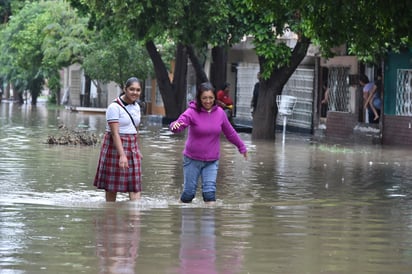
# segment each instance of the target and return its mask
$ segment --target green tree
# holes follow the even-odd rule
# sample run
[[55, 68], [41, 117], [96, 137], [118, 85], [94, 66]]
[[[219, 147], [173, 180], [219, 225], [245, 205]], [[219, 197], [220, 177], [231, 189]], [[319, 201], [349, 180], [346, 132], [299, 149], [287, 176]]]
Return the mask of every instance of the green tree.
[[[87, 25], [87, 19], [78, 17], [75, 11], [64, 1], [46, 1], [44, 2], [38, 2], [26, 3], [22, 9], [12, 17], [1, 33], [1, 42], [0, 47], [3, 53], [7, 53], [0, 56], [1, 71], [7, 80], [14, 86], [15, 90], [20, 94], [25, 90], [29, 90], [32, 97], [32, 104], [35, 105], [46, 78], [59, 78], [59, 70], [63, 67], [67, 66], [79, 60], [81, 55], [81, 45], [87, 41], [87, 34], [85, 26]], [[54, 84], [52, 92], [56, 93], [58, 90], [58, 85]], [[56, 83], [56, 79], [52, 79], [51, 83]]]
[[2, 0], [4, 1], [0, 1], [0, 16], [2, 24], [4, 24], [8, 22], [9, 18], [11, 15], [11, 5], [10, 1], [6, 0]]
[[[79, 8], [82, 12], [90, 14], [93, 19], [90, 27], [99, 30], [106, 28], [112, 31], [112, 35], [117, 37], [125, 33], [132, 33], [134, 38], [129, 41], [130, 44], [143, 43], [152, 61], [157, 80], [166, 111], [166, 116], [174, 116], [174, 113], [179, 113], [175, 109], [177, 108], [176, 97], [181, 97], [184, 81], [169, 80], [169, 67], [162, 58], [160, 52], [157, 47], [155, 41], [159, 37], [164, 37], [167, 30], [168, 24], [172, 24], [168, 16], [174, 12], [173, 7], [168, 9], [168, 1], [120, 1], [106, 0], [102, 1], [92, 0], [71, 0], [71, 4]], [[176, 67], [180, 67], [181, 58], [176, 58]]]
[[[135, 40], [144, 41], [145, 45], [154, 67], [156, 78], [163, 101], [167, 118], [174, 119], [185, 109], [187, 63], [189, 58], [195, 69], [198, 82], [207, 81], [208, 77], [203, 69], [207, 54], [207, 49], [210, 44], [224, 47], [239, 36], [235, 33], [241, 33], [239, 26], [227, 20], [228, 16], [234, 10], [227, 4], [231, 1], [220, 0], [196, 1], [179, 0], [175, 1], [160, 0], [152, 1], [134, 1], [130, 0], [121, 2], [112, 0], [101, 1], [93, 0], [80, 0], [83, 5], [87, 6], [97, 20], [95, 25], [99, 27], [107, 25], [114, 26], [116, 32], [133, 32]], [[169, 40], [174, 41], [176, 47], [174, 72], [171, 80], [169, 67], [158, 48], [158, 45]], [[74, 4], [78, 5], [79, 0], [74, 0]], [[233, 29], [232, 33], [227, 31]]]
[[[247, 21], [250, 28], [248, 34], [254, 36], [255, 51], [258, 56], [262, 78], [256, 112], [253, 121], [253, 128], [252, 137], [256, 139], [274, 139], [274, 125], [276, 120], [277, 110], [275, 106], [275, 99], [277, 95], [281, 94], [283, 87], [304, 57], [310, 44], [319, 45], [324, 56], [329, 57], [334, 56], [329, 49], [346, 43], [350, 54], [357, 55], [363, 60], [371, 62], [383, 57], [388, 50], [398, 50], [403, 47], [411, 45], [411, 15], [412, 5], [410, 1], [400, 1], [393, 4], [382, 0], [372, 3], [368, 1], [311, 1], [307, 0], [293, 1], [274, 1], [244, 0], [245, 7], [240, 5], [239, 14]], [[297, 42], [293, 49], [275, 39], [286, 31], [293, 31], [298, 37]]]
[[113, 81], [122, 87], [124, 82], [128, 77], [133, 76], [144, 78], [152, 74], [152, 67], [145, 48], [139, 42], [131, 43], [130, 36], [126, 33], [118, 34], [120, 33], [107, 32], [107, 29], [103, 29], [102, 31], [98, 31], [91, 42], [86, 47], [87, 49], [82, 64], [85, 71], [91, 78], [107, 83], [108, 81]]
[[106, 28], [96, 32], [94, 37], [86, 47], [82, 64], [86, 75], [95, 81], [94, 82], [98, 89], [98, 95], [101, 92], [100, 83], [106, 83], [113, 81], [123, 88], [124, 81], [132, 76], [138, 77], [143, 80], [149, 76], [153, 76], [153, 67], [151, 63], [145, 47], [138, 42], [131, 44], [132, 39], [128, 33], [115, 33]]
[[405, 1], [389, 2], [384, 0], [380, 0], [372, 2], [366, 1], [358, 1], [350, 2], [341, 0], [331, 5], [328, 1], [318, 1], [314, 2], [306, 9], [299, 10], [305, 19], [305, 31], [308, 36], [312, 37], [313, 42], [321, 47], [324, 56], [331, 56], [329, 49], [338, 45], [346, 44], [348, 48], [348, 53], [358, 56], [362, 60], [366, 62], [374, 62], [378, 61], [385, 56], [388, 51], [397, 51], [411, 46], [412, 28], [410, 27], [412, 22], [411, 14], [412, 6], [412, 1]]
[[[237, 9], [239, 16], [243, 18], [248, 28], [245, 34], [253, 36], [253, 42], [255, 46], [255, 51], [258, 57], [261, 75], [260, 87], [257, 105], [253, 119], [253, 124], [252, 137], [255, 139], [275, 139], [275, 125], [277, 112], [276, 103], [276, 96], [281, 94], [283, 87], [306, 55], [308, 49], [311, 41], [302, 31], [302, 19], [297, 8], [301, 1], [273, 1], [269, 4], [265, 2], [249, 0], [238, 1]], [[278, 38], [288, 31], [293, 31], [298, 37], [296, 44], [292, 49], [283, 41]]]
[[[177, 117], [184, 108], [186, 67], [188, 56], [195, 68], [198, 82], [208, 79], [202, 67], [207, 47], [210, 45], [224, 49], [237, 42], [242, 35], [250, 35], [254, 37], [255, 50], [258, 57], [262, 78], [258, 106], [254, 117], [252, 137], [256, 139], [273, 139], [277, 110], [275, 106], [275, 98], [282, 93], [283, 87], [306, 55], [309, 45], [314, 43], [320, 46], [324, 56], [332, 56], [329, 49], [347, 42], [350, 53], [359, 55], [366, 60], [376, 56], [389, 49], [395, 49], [409, 44], [410, 30], [410, 3], [398, 2], [390, 6], [383, 0], [378, 1], [371, 11], [370, 2], [364, 1], [351, 2], [343, 1], [339, 2], [299, 0], [290, 1], [230, 0], [192, 1], [188, 0], [171, 1], [162, 0], [151, 1], [79, 0], [92, 11], [97, 25], [114, 25], [117, 31], [129, 31], [133, 33], [136, 40], [143, 40], [154, 65], [155, 72], [166, 111], [166, 116], [172, 118]], [[158, 50], [155, 37], [171, 37], [176, 44], [176, 62], [174, 78], [170, 80], [168, 70]], [[277, 38], [288, 31], [292, 31], [298, 38], [295, 46], [291, 48]], [[401, 19], [396, 14], [404, 15]]]

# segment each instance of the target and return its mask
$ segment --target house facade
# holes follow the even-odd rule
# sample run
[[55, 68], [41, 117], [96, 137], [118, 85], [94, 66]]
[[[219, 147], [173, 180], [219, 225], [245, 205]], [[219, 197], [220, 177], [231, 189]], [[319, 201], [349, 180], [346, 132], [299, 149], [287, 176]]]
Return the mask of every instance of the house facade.
[[383, 105], [384, 113], [382, 125], [382, 143], [386, 145], [392, 145], [396, 144], [407, 145], [412, 145], [412, 48], [399, 53], [392, 53], [388, 54], [385, 60], [384, 77], [384, 90]]
[[[287, 130], [312, 134], [317, 138], [341, 139], [352, 142], [411, 145], [412, 139], [412, 51], [388, 54], [384, 62], [383, 76], [384, 90], [382, 94], [383, 103], [380, 123], [376, 124], [369, 123], [363, 106], [362, 89], [359, 85], [358, 76], [362, 73], [367, 75], [371, 81], [375, 80], [378, 68], [364, 65], [354, 56], [346, 56], [344, 48], [336, 49], [337, 57], [327, 59], [320, 57], [315, 48], [310, 48], [307, 56], [291, 77], [285, 86], [282, 94], [296, 97], [297, 101], [293, 113], [288, 119]], [[254, 84], [258, 81], [257, 76], [259, 69], [258, 59], [254, 52], [252, 43], [248, 39], [231, 48], [228, 54], [227, 81], [231, 83], [230, 95], [235, 100], [234, 119], [235, 124], [243, 127], [252, 128], [251, 102]], [[80, 66], [75, 65], [64, 70], [63, 80], [64, 86], [62, 98], [67, 100], [68, 105], [81, 106], [84, 94], [84, 82]], [[145, 92], [142, 98], [145, 102], [145, 114], [153, 116], [164, 116], [165, 113], [162, 100], [155, 79], [145, 79]], [[97, 86], [93, 101], [95, 106], [104, 108], [120, 93], [120, 89], [115, 83]], [[195, 93], [195, 74], [189, 67], [187, 85], [187, 101], [193, 100]], [[321, 103], [325, 95], [322, 87], [326, 84], [329, 89], [329, 101], [327, 105]], [[282, 126], [282, 117], [278, 114], [277, 125]]]

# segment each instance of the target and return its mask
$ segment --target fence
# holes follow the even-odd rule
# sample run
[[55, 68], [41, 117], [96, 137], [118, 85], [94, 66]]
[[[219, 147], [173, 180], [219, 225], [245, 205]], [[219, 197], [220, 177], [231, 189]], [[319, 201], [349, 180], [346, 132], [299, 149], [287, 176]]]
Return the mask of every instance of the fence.
[[412, 116], [412, 69], [397, 69], [396, 96], [396, 115], [403, 116]]
[[[296, 97], [297, 99], [292, 115], [288, 119], [288, 124], [292, 126], [304, 129], [311, 129], [312, 125], [313, 105], [314, 76], [314, 68], [297, 68], [296, 70], [284, 87], [282, 95], [287, 95]], [[278, 115], [277, 120], [277, 124], [282, 124], [282, 118]]]

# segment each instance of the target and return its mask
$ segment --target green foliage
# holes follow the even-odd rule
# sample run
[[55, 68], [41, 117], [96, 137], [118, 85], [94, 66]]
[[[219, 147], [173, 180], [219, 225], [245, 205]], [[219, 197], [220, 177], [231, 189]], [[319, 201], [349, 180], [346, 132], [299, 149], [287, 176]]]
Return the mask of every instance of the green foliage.
[[7, 0], [4, 0], [0, 2], [0, 20], [4, 23], [6, 23], [9, 19], [10, 14], [11, 16], [11, 1]]
[[[62, 67], [69, 65], [79, 60], [81, 55], [80, 49], [82, 44], [87, 40], [87, 33], [85, 27], [88, 21], [83, 18], [79, 18], [73, 9], [64, 1], [35, 1], [33, 2], [25, 2], [24, 6], [16, 13], [15, 13], [1, 33], [0, 49], [8, 54], [0, 55], [0, 71], [5, 78], [15, 86], [21, 87], [19, 90], [29, 89], [33, 98], [37, 98], [41, 90], [44, 79], [51, 77], [57, 74]], [[21, 1], [15, 1], [15, 5]]]
[[380, 59], [390, 50], [397, 51], [403, 48], [412, 46], [411, 34], [412, 16], [411, 18], [412, 1], [402, 1], [390, 2], [383, 0], [374, 1], [373, 3], [369, 1], [340, 1], [332, 3], [325, 0], [306, 3], [306, 7], [311, 7], [308, 9], [302, 9], [302, 15], [305, 19], [305, 29], [306, 35], [310, 36], [314, 42], [320, 46], [324, 56], [331, 56], [330, 49], [343, 44], [347, 45], [349, 54], [356, 55], [362, 60], [366, 62], [373, 62]]
[[57, 95], [60, 90], [61, 86], [61, 82], [60, 79], [59, 74], [55, 74], [53, 75], [49, 75], [49, 77], [47, 81], [47, 85], [50, 91], [50, 95], [48, 99], [48, 102], [52, 104], [57, 104]]
[[85, 48], [85, 56], [82, 62], [82, 65], [87, 75], [93, 79], [105, 82], [113, 81], [122, 86], [125, 80], [132, 76], [135, 76], [144, 79], [148, 76], [153, 76], [153, 69], [145, 48], [138, 42], [135, 42], [129, 33], [122, 32], [121, 34], [110, 31], [107, 27], [106, 29], [101, 30]]
[[271, 37], [272, 33], [276, 36], [284, 34], [285, 30], [291, 30], [300, 37], [307, 37], [315, 44], [319, 46], [324, 57], [333, 57], [332, 48], [347, 44], [349, 54], [357, 55], [360, 59], [366, 62], [372, 62], [378, 60], [390, 50], [397, 51], [403, 48], [412, 46], [411, 36], [412, 32], [412, 19], [411, 15], [412, 1], [403, 1], [391, 2], [380, 0], [372, 2], [368, 1], [293, 0], [285, 0], [281, 1], [275, 0], [262, 1], [258, 0], [244, 0], [238, 2], [238, 10], [250, 27], [249, 33], [255, 37], [256, 53], [267, 60], [264, 77], [269, 75], [268, 70], [287, 65], [288, 60], [291, 56], [283, 45], [275, 43]]
[[238, 15], [244, 19], [243, 25], [247, 26], [245, 34], [252, 36], [256, 54], [265, 61], [261, 63], [261, 74], [264, 79], [268, 79], [273, 72], [278, 69], [289, 65], [292, 54], [292, 48], [286, 44], [286, 40], [280, 39], [285, 35], [291, 34], [292, 30], [297, 36], [302, 34], [301, 20], [296, 10], [297, 1], [264, 1], [243, 0], [235, 2]]
[[216, 0], [200, 1], [180, 0], [174, 1], [162, 0], [140, 1], [128, 0], [124, 1], [106, 0], [71, 0], [74, 1], [81, 1], [81, 4], [89, 7], [91, 12], [97, 19], [96, 27], [111, 26], [114, 32], [131, 32], [137, 40], [146, 41], [155, 41], [160, 37], [167, 37], [175, 43], [194, 46], [198, 49], [203, 49], [209, 45], [216, 46], [230, 45], [239, 41], [245, 32], [244, 19], [239, 17], [235, 8], [236, 1], [230, 0]]

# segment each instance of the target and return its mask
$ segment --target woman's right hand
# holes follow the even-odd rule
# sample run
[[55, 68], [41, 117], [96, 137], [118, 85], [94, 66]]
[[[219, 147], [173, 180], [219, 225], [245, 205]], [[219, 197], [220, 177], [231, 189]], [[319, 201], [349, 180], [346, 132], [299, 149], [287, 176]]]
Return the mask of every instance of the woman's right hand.
[[181, 122], [175, 122], [171, 128], [173, 130], [177, 130], [182, 126], [185, 124]]
[[128, 161], [127, 157], [125, 155], [121, 155], [119, 158], [119, 167], [124, 169], [129, 168]]

